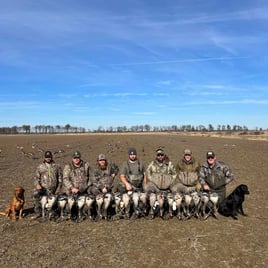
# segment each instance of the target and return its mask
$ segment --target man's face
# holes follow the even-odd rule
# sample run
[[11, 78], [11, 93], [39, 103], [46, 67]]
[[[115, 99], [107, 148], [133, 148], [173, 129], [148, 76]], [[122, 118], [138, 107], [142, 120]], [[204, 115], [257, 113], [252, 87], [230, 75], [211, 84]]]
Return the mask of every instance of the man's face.
[[105, 168], [106, 166], [106, 160], [104, 159], [100, 159], [102, 160], [98, 160], [98, 164], [100, 168]]
[[164, 160], [164, 155], [165, 157], [164, 153], [158, 153], [156, 158], [158, 162], [161, 162], [161, 164]]
[[214, 156], [208, 156], [207, 159], [208, 164], [211, 166], [213, 166], [214, 165], [216, 161], [216, 157]]
[[184, 157], [187, 163], [188, 162], [191, 160], [192, 156], [189, 154], [185, 154]]
[[51, 163], [52, 159], [51, 157], [45, 157], [44, 159], [46, 163]]
[[137, 155], [135, 154], [130, 154], [129, 157], [130, 161], [135, 161], [137, 159]]
[[77, 157], [73, 157], [75, 158], [72, 158], [72, 160], [74, 164], [74, 165], [78, 165], [80, 163], [81, 159]]

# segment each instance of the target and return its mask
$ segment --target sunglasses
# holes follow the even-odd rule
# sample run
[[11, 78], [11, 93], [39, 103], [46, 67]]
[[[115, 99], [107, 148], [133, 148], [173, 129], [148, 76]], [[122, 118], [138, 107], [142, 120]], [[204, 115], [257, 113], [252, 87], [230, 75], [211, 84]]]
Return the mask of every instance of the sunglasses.
[[164, 156], [164, 154], [157, 154], [157, 157]]
[[209, 157], [206, 158], [208, 159], [214, 159], [214, 157], [213, 156], [209, 156]]

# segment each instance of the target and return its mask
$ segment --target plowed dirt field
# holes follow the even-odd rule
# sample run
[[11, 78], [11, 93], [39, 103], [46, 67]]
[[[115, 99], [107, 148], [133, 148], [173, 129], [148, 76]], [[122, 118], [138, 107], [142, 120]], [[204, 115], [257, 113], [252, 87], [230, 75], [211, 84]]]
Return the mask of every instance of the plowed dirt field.
[[[268, 140], [253, 140], [232, 138], [182, 135], [174, 134], [98, 134], [72, 135], [30, 135], [0, 136], [0, 208], [2, 212], [11, 200], [13, 188], [18, 185], [22, 185], [26, 189], [25, 219], [18, 221], [7, 220], [0, 215], [0, 267], [126, 267], [251, 267], [268, 267], [268, 206], [266, 202], [268, 195]], [[112, 161], [120, 166], [127, 157], [127, 148], [136, 147], [139, 157], [147, 164], [155, 158], [155, 148], [162, 146], [174, 165], [182, 155], [182, 151], [187, 147], [191, 148], [196, 159], [203, 164], [207, 150], [212, 149], [216, 152], [217, 158], [229, 165], [235, 176], [235, 181], [226, 187], [228, 193], [241, 183], [247, 184], [250, 192], [244, 203], [244, 209], [248, 216], [244, 217], [240, 215], [238, 220], [221, 216], [216, 219], [210, 216], [205, 222], [192, 218], [186, 221], [180, 221], [175, 218], [168, 220], [157, 219], [149, 220], [142, 218], [136, 220], [100, 221], [96, 222], [87, 220], [77, 223], [71, 220], [58, 223], [53, 221], [40, 222], [36, 220], [31, 220], [33, 203], [32, 202], [33, 178], [36, 167], [43, 160], [43, 153], [32, 147], [35, 143], [42, 149], [56, 151], [60, 150], [65, 152], [56, 154], [54, 159], [63, 166], [70, 161], [73, 151], [80, 150], [83, 158], [93, 166], [99, 153], [103, 153]], [[30, 158], [22, 153], [21, 146], [26, 154], [31, 153]]]

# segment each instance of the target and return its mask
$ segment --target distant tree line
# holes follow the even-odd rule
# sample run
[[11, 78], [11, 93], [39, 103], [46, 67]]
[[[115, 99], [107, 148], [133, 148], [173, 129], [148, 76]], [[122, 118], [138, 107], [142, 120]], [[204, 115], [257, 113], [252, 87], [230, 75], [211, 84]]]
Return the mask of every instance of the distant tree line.
[[[219, 125], [215, 128], [212, 124], [208, 124], [208, 126], [200, 125], [196, 126], [190, 125], [183, 125], [179, 126], [175, 125], [169, 126], [150, 126], [149, 124], [141, 125], [137, 125], [129, 127], [125, 126], [119, 126], [115, 127], [111, 126], [106, 128], [100, 126], [96, 129], [88, 130], [82, 127], [77, 127], [67, 124], [63, 126], [58, 125], [54, 126], [48, 125], [39, 125], [33, 126], [27, 125], [8, 127], [0, 127], [0, 134], [53, 134], [76, 133], [91, 133], [89, 132], [98, 133], [113, 133], [136, 132], [215, 132], [213, 131], [222, 132], [245, 132], [249, 131], [248, 127], [244, 126], [234, 125]], [[255, 131], [263, 131], [263, 128], [256, 128]]]
[[10, 127], [0, 127], [0, 134], [51, 134], [70, 133], [83, 133], [87, 132], [85, 128], [72, 126], [69, 124], [64, 125], [66, 126], [55, 125], [57, 126], [45, 125], [37, 125], [33, 127], [29, 125], [16, 126]]

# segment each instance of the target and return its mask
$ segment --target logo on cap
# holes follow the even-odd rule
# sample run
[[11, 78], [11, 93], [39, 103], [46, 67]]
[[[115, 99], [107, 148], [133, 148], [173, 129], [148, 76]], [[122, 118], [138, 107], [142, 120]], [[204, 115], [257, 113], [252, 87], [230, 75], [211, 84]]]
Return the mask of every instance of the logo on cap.
[[46, 151], [44, 157], [47, 158], [52, 158], [52, 152], [50, 151]]
[[207, 151], [207, 158], [211, 157], [214, 158], [215, 157], [215, 153], [213, 151], [209, 151], [208, 153]]
[[99, 162], [101, 160], [106, 160], [106, 158], [104, 154], [100, 154], [98, 157]]
[[137, 152], [135, 148], [129, 148], [128, 153], [130, 155], [137, 155]]
[[79, 151], [75, 151], [73, 154], [73, 158], [80, 158], [81, 157], [81, 153]]

